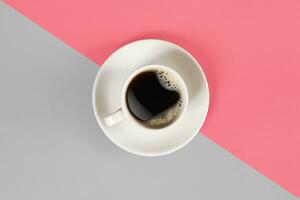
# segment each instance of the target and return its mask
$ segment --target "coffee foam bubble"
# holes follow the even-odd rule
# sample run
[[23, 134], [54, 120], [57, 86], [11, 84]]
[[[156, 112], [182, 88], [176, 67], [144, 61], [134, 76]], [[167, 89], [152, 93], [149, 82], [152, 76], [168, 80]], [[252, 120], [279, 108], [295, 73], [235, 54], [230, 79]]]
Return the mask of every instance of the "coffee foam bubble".
[[144, 123], [147, 126], [156, 127], [158, 128], [163, 127], [170, 124], [175, 120], [176, 120], [182, 110], [182, 100], [180, 99], [174, 106], [170, 108], [156, 116], [155, 116], [149, 120]]
[[164, 87], [169, 90], [179, 91], [179, 89], [180, 89], [177, 81], [173, 74], [171, 74], [167, 72], [160, 70], [156, 70], [156, 74], [160, 82], [160, 84]]

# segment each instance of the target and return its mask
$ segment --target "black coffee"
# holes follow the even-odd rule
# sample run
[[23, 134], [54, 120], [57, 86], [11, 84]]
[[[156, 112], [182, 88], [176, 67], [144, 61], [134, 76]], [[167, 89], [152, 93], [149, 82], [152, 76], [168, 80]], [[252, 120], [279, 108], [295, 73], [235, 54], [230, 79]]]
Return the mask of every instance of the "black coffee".
[[135, 118], [146, 126], [154, 128], [160, 128], [168, 125], [174, 121], [180, 112], [181, 102], [181, 97], [179, 89], [176, 82], [170, 76], [167, 72], [161, 71], [147, 71], [139, 74], [133, 79], [129, 85], [126, 93], [127, 103], [128, 108], [131, 113]]

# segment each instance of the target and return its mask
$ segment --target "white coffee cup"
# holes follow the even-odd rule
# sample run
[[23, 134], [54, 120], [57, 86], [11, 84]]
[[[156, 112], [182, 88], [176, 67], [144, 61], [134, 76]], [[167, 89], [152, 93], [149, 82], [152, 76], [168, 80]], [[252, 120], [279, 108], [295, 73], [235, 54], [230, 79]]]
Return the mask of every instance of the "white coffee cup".
[[[145, 126], [133, 116], [132, 115], [129, 110], [128, 106], [126, 102], [126, 93], [129, 85], [134, 78], [140, 74], [144, 72], [151, 71], [163, 71], [169, 74], [176, 82], [178, 89], [180, 92], [181, 102], [182, 100], [181, 106], [181, 110], [179, 114], [175, 120], [169, 125], [162, 128], [166, 128], [174, 125], [174, 124], [179, 122], [180, 120], [184, 115], [187, 109], [188, 105], [188, 91], [186, 86], [183, 80], [179, 74], [174, 70], [169, 67], [160, 65], [148, 65], [139, 68], [130, 74], [127, 78], [123, 84], [121, 94], [121, 108], [109, 115], [104, 118], [104, 120], [107, 126], [110, 127], [118, 123], [122, 123], [122, 121], [126, 118], [134, 123], [141, 128], [152, 129], [150, 128]], [[153, 129], [153, 131], [157, 131], [157, 129]]]
[[[92, 100], [93, 108], [96, 119], [104, 134], [116, 145], [126, 151], [137, 155], [146, 156], [159, 156], [168, 154], [178, 150], [190, 142], [198, 133], [205, 120], [208, 111], [209, 103], [209, 93], [208, 84], [204, 73], [200, 65], [190, 53], [181, 47], [173, 43], [166, 41], [154, 39], [147, 39], [132, 42], [121, 47], [109, 56], [103, 64], [97, 75], [94, 83]], [[141, 121], [133, 110], [132, 104], [128, 101], [126, 92], [129, 92], [135, 81], [134, 77], [139, 78], [144, 76], [136, 76], [144, 71], [158, 68], [167, 71], [175, 77], [181, 88], [179, 93], [182, 98], [182, 111], [177, 115], [167, 115], [171, 113], [174, 114], [173, 106], [168, 109], [156, 117], [151, 118], [150, 127], [148, 122]], [[163, 126], [156, 127], [156, 119], [160, 120], [164, 116], [176, 117], [166, 123], [163, 120]], [[152, 126], [155, 121], [155, 127]]]

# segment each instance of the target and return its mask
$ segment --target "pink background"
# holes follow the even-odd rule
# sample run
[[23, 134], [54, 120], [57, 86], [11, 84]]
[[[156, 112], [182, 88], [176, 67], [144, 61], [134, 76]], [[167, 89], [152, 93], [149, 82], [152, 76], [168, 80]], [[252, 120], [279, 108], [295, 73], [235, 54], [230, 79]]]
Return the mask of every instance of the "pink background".
[[122, 1], [112, 0], [108, 1], [84, 0], [70, 1], [46, 0], [42, 1], [34, 0], [6, 0], [7, 3], [92, 60], [101, 64], [105, 58], [117, 48], [126, 43], [137, 39], [148, 38], [156, 38], [165, 39], [179, 44], [191, 52], [198, 60], [203, 67], [208, 79], [211, 92], [211, 101], [209, 114], [201, 132], [250, 165], [289, 191], [300, 197], [300, 98], [299, 90], [300, 74], [300, 0], [246, 0], [242, 1], [236, 0], [191, 0], [187, 1], [171, 0], [130, 0]]

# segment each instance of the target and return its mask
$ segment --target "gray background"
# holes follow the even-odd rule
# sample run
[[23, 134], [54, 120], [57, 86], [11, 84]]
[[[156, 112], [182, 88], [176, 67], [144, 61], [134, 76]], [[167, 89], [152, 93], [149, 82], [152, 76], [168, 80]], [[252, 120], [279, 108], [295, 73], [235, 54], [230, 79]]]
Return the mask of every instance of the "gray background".
[[102, 133], [93, 115], [91, 101], [91, 93], [93, 81], [98, 69], [97, 65], [75, 51], [0, 1], [0, 143], [0, 199], [6, 200], [15, 199], [124, 199], [169, 199], [242, 200], [267, 200], [288, 200], [296, 198], [203, 136], [199, 136], [183, 149], [173, 154], [161, 157], [152, 158], [135, 156], [125, 152], [113, 145]]

